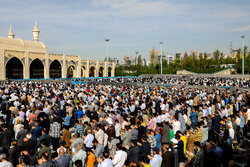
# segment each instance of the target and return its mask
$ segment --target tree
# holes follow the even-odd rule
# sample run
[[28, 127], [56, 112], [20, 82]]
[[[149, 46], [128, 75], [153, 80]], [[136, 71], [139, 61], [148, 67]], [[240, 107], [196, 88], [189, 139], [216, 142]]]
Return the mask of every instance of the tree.
[[154, 68], [155, 64], [154, 62], [155, 58], [155, 56], [153, 52], [150, 57], [150, 67], [153, 68]]
[[162, 66], [163, 70], [166, 70], [168, 65], [168, 61], [166, 59], [162, 59]]
[[140, 54], [138, 57], [138, 65], [140, 65], [141, 67], [142, 63], [142, 58]]
[[[207, 53], [201, 53], [197, 58], [195, 54], [193, 54], [187, 58], [186, 59], [182, 59], [178, 58], [176, 59], [172, 62], [168, 64], [167, 60], [164, 59], [162, 60], [163, 74], [175, 74], [177, 70], [184, 69], [198, 73], [212, 73], [225, 68], [219, 66], [222, 64], [235, 64], [236, 69], [237, 73], [241, 73], [242, 67], [242, 59], [240, 59], [241, 49], [238, 49], [238, 51], [237, 58], [238, 56], [239, 60], [237, 63], [235, 58], [227, 57], [228, 58], [223, 57], [223, 53], [218, 50], [216, 50], [214, 59], [209, 59]], [[142, 58], [138, 57], [138, 64], [136, 65], [118, 66], [116, 69], [116, 76], [121, 76], [126, 75], [135, 76], [143, 74], [160, 74], [161, 64], [155, 64], [155, 56], [153, 53], [150, 57], [151, 62], [149, 66], [143, 66], [139, 64], [139, 59], [141, 59]], [[250, 73], [250, 54], [247, 51], [248, 47], [245, 47], [245, 53], [248, 53], [245, 57], [245, 74]]]

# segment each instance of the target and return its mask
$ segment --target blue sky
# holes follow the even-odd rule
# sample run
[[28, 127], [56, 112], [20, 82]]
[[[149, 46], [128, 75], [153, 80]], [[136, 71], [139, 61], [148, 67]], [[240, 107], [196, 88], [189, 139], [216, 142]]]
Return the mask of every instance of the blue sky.
[[248, 46], [250, 42], [250, 0], [0, 0], [0, 36], [7, 36], [10, 23], [17, 38], [32, 40], [32, 31], [34, 24], [34, 20], [37, 20], [40, 32], [40, 40], [46, 44], [49, 53], [61, 53], [66, 54], [79, 55], [86, 59], [103, 60], [106, 54], [105, 38], [110, 38], [109, 48], [111, 57], [121, 58], [126, 55], [134, 56], [137, 49], [143, 57], [148, 57], [149, 50], [153, 48], [159, 49], [159, 41], [164, 41], [164, 50], [171, 54], [176, 52], [189, 53], [193, 49], [202, 52], [212, 52], [218, 49], [228, 54], [230, 41], [233, 43], [233, 47], [237, 48], [241, 47], [241, 39], [240, 37], [243, 33], [246, 37], [245, 42]]

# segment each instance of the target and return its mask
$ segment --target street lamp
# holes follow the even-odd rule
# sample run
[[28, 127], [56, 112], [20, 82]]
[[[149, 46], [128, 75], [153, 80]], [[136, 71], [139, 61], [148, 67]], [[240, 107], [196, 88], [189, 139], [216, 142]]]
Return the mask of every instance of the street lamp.
[[107, 57], [106, 61], [107, 61], [106, 73], [106, 77], [108, 77], [108, 65], [109, 67], [108, 60], [108, 55], [109, 57], [108, 48], [108, 41], [109, 43], [110, 39], [105, 39], [106, 43], [106, 51]]
[[162, 74], [162, 48], [163, 42], [160, 42], [161, 55], [161, 76]]
[[242, 40], [242, 75], [244, 75], [244, 35], [241, 36]]

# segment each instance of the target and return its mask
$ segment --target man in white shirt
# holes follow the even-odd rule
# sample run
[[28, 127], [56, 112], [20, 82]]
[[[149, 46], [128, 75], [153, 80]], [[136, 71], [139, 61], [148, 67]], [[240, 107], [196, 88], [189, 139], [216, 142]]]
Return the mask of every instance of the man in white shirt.
[[146, 106], [145, 102], [143, 102], [140, 107], [142, 111], [143, 110], [147, 107]]
[[165, 110], [165, 104], [163, 102], [160, 107], [162, 112], [163, 111]]
[[72, 157], [72, 162], [75, 162], [77, 160], [81, 160], [84, 165], [85, 163], [85, 161], [87, 157], [86, 151], [83, 150], [83, 143], [82, 143], [78, 145], [78, 152], [72, 152], [73, 156]]
[[115, 120], [115, 135], [117, 138], [120, 137], [121, 133], [121, 126], [118, 120]]
[[88, 130], [87, 133], [87, 135], [84, 140], [84, 143], [87, 148], [93, 148], [93, 144], [94, 136], [91, 132], [91, 130]]
[[2, 153], [0, 156], [1, 164], [0, 162], [0, 167], [13, 167], [12, 163], [7, 161], [7, 159], [6, 154]]
[[234, 137], [235, 133], [233, 127], [232, 129], [232, 124], [231, 123], [227, 125], [229, 130], [229, 136], [232, 138], [230, 139], [234, 139]]
[[112, 161], [109, 157], [109, 154], [106, 152], [104, 153], [102, 158], [100, 157], [97, 158], [98, 163], [98, 167], [113, 167], [113, 165]]
[[148, 155], [148, 157], [150, 160], [150, 165], [153, 167], [161, 167], [162, 159], [161, 155], [159, 155], [160, 149], [158, 147], [154, 147], [153, 150], [153, 152], [154, 156], [152, 156]]
[[97, 130], [92, 131], [95, 133], [95, 137], [99, 143], [99, 144], [103, 144], [104, 142], [104, 132], [101, 128], [101, 126], [99, 123], [97, 126]]
[[125, 162], [127, 159], [127, 154], [126, 152], [122, 150], [122, 146], [121, 144], [117, 144], [117, 151], [114, 157], [111, 155], [112, 160], [113, 158], [112, 162], [114, 167], [123, 167], [125, 163]]
[[133, 112], [135, 111], [135, 107], [133, 103], [130, 107], [130, 111]]
[[173, 125], [173, 129], [175, 135], [176, 133], [176, 132], [180, 130], [180, 122], [174, 118]]

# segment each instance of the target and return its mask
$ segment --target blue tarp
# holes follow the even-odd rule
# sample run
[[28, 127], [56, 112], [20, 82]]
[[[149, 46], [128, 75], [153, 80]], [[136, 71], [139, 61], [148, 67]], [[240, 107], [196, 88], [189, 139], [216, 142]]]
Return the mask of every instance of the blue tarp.
[[82, 84], [86, 84], [86, 82], [76, 81], [72, 81], [73, 86], [74, 85], [77, 84], [81, 85]]

